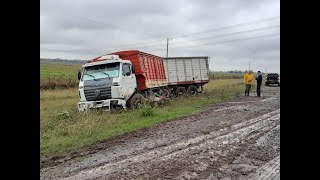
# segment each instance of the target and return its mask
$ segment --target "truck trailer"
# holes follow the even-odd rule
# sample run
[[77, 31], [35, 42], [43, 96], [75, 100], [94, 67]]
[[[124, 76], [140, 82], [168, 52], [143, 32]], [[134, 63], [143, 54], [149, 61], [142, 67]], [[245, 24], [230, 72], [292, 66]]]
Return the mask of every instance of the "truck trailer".
[[208, 63], [209, 57], [205, 56], [193, 57], [168, 57], [164, 58], [136, 50], [129, 50], [110, 53], [90, 60], [82, 66], [82, 71], [78, 72], [79, 86], [79, 92], [80, 100], [78, 104], [79, 113], [93, 109], [100, 108], [109, 111], [113, 108], [121, 107], [125, 109], [128, 108], [134, 109], [139, 107], [147, 99], [155, 93], [168, 96], [170, 95], [179, 96], [187, 94], [194, 95], [203, 90], [203, 85], [209, 82], [209, 68]]
[[199, 87], [201, 87], [201, 92], [203, 89], [203, 85], [209, 82], [209, 72], [208, 57], [204, 56], [198, 57], [173, 57], [163, 58], [165, 71], [166, 75], [166, 79], [170, 88], [175, 95], [182, 95], [187, 93], [192, 95], [196, 95], [199, 91]]

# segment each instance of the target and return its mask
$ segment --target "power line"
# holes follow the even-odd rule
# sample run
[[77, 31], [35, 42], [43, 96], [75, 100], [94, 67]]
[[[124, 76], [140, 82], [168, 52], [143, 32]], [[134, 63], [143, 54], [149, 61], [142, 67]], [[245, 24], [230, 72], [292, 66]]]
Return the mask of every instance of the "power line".
[[[181, 36], [180, 37], [185, 37], [189, 36], [189, 37], [194, 35], [201, 34], [211, 33], [211, 31], [219, 31], [225, 29], [229, 29], [237, 27], [245, 26], [258, 22], [262, 22], [269, 21], [273, 20], [278, 19], [281, 17], [279, 16], [274, 16], [276, 17], [272, 17], [264, 19], [254, 21], [243, 23], [227, 26], [222, 27], [214, 29], [211, 29], [203, 32], [195, 33], [190, 34]], [[169, 39], [175, 39], [179, 38], [179, 35], [178, 37], [174, 37], [170, 36], [173, 37]], [[177, 42], [175, 43], [170, 43], [173, 44], [179, 43], [181, 42]], [[158, 41], [155, 41], [151, 44], [153, 44]], [[253, 31], [251, 30], [247, 32]], [[163, 39], [162, 39], [163, 41], [165, 40]], [[279, 26], [278, 24], [277, 26]], [[245, 32], [244, 30], [243, 32]], [[183, 42], [185, 42], [184, 40]], [[147, 44], [149, 44], [148, 42]], [[134, 45], [133, 43], [132, 45]]]
[[270, 29], [276, 28], [281, 26], [279, 25], [274, 25], [276, 26], [272, 26], [261, 28], [253, 29], [241, 31], [235, 32], [232, 33], [219, 35], [215, 36], [207, 37], [199, 38], [183, 41], [175, 42], [170, 44], [177, 44], [191, 41], [195, 41], [205, 39], [209, 39], [219, 37], [221, 37], [233, 35], [244, 33], [251, 32], [260, 31]]
[[[209, 30], [202, 32], [189, 34], [181, 36], [180, 37], [182, 37], [193, 36], [191, 35], [200, 34], [208, 33], [211, 31], [218, 31], [224, 29], [228, 29], [236, 27], [239, 27], [251, 24], [258, 22], [270, 21], [275, 19], [279, 19], [280, 16], [274, 16], [276, 17], [272, 17], [264, 19], [254, 21], [243, 23], [232, 25], [214, 29]], [[123, 48], [123, 46], [127, 47], [135, 45], [139, 45], [144, 44], [144, 45], [151, 44], [159, 43], [159, 41], [164, 41], [165, 39], [163, 38], [151, 41], [145, 42], [128, 44], [124, 45], [119, 45], [115, 47], [111, 48], [106, 48], [105, 50], [109, 49], [122, 48]], [[104, 24], [109, 26], [111, 24], [107, 24], [104, 22], [102, 22], [90, 19], [91, 18], [77, 16], [71, 15], [72, 16], [85, 19], [88, 21], [89, 21], [100, 24]], [[90, 48], [91, 51], [92, 50], [101, 50], [105, 48]], [[76, 51], [82, 51], [89, 50], [89, 49], [73, 49]], [[180, 36], [176, 37], [175, 36], [176, 40]], [[119, 27], [118, 27], [118, 28], [122, 29]], [[70, 13], [65, 13], [68, 14]], [[171, 43], [174, 44], [176, 43]], [[112, 23], [111, 25], [113, 25]], [[157, 44], [156, 46], [158, 46]]]
[[[222, 41], [215, 42], [214, 44], [210, 44], [208, 45], [213, 45], [225, 43], [232, 42], [242, 41], [246, 40], [255, 39], [259, 38], [272, 36], [276, 35], [280, 35], [279, 33], [276, 33], [272, 34], [268, 34], [260, 36], [246, 38], [238, 39], [234, 39]], [[180, 46], [171, 48], [171, 49], [188, 48], [203, 46], [207, 46], [208, 44], [209, 43], [205, 43], [200, 45], [184, 46]], [[76, 52], [73, 50], [62, 50], [56, 49], [42, 48], [40, 48], [48, 51], [65, 52], [69, 53], [72, 52]], [[103, 53], [104, 52], [81, 51], [77, 53], [86, 54], [96, 54], [98, 55]], [[167, 49], [154, 49], [151, 51], [164, 51]]]
[[234, 25], [226, 26], [218, 28], [208, 30], [196, 33], [194, 33], [186, 34], [174, 37], [171, 38], [185, 37], [190, 36], [197, 34], [202, 34], [207, 33], [213, 31], [218, 31], [226, 29], [234, 28], [235, 27], [244, 26], [259, 22], [272, 21], [270, 20], [280, 19], [280, 16], [274, 16], [276, 17], [272, 17], [264, 19], [254, 21], [243, 23], [236, 24]]
[[[189, 36], [189, 37], [193, 35], [202, 34], [210, 33], [212, 31], [219, 31], [225, 29], [229, 29], [237, 27], [246, 26], [254, 23], [261, 22], [269, 21], [277, 19], [281, 18], [279, 17], [281, 16], [276, 16], [274, 17], [273, 17], [257, 20], [244, 23], [235, 24], [235, 25], [226, 26], [214, 29], [207, 30], [203, 32], [193, 33], [185, 35], [179, 36], [181, 37], [185, 37]], [[180, 37], [178, 36], [174, 37], [170, 36], [173, 37], [169, 39], [176, 39]], [[155, 41], [152, 41], [151, 45], [152, 44], [153, 44], [159, 41], [160, 39], [159, 40]], [[160, 40], [164, 41], [164, 38], [163, 38]], [[142, 43], [145, 44], [150, 44], [148, 43]], [[170, 43], [173, 44], [177, 44], [175, 43]], [[136, 44], [132, 44], [130, 45], [134, 45]]]
[[[232, 42], [243, 41], [248, 40], [261, 38], [265, 37], [269, 37], [273, 36], [280, 35], [280, 33], [275, 33], [271, 34], [268, 34], [260, 36], [246, 38], [238, 39], [228, 40], [224, 41], [220, 41], [213, 43], [214, 44], [205, 43], [200, 45], [186, 46], [174, 47], [170, 49], [188, 48], [203, 46], [208, 46], [208, 44], [211, 46], [211, 45], [215, 45], [219, 44]], [[164, 49], [153, 50], [156, 51], [157, 51], [160, 50], [158, 51], [164, 50]]]
[[[272, 29], [280, 27], [280, 25], [274, 25], [276, 26], [272, 26], [261, 28], [253, 29], [242, 31], [234, 32], [232, 33], [222, 34], [214, 36], [200, 38], [188, 40], [182, 41], [171, 43], [169, 44], [173, 45], [183, 43], [194, 41], [199, 41], [211, 39], [216, 38], [226, 37], [233, 36], [239, 34], [244, 34], [250, 32], [256, 32], [265, 30]], [[136, 49], [145, 48], [155, 47], [164, 46], [164, 44], [162, 45], [157, 44], [159, 45], [143, 46], [137, 46], [132, 49]]]
[[[271, 17], [263, 19], [252, 21], [241, 23], [233, 25], [226, 26], [218, 28], [207, 30], [202, 32], [186, 34], [179, 35], [175, 37], [172, 38], [185, 37], [188, 36], [195, 34], [200, 34], [205, 33], [211, 31], [217, 31], [219, 30], [232, 28], [242, 26], [248, 25], [259, 22], [271, 21], [273, 20], [280, 19], [280, 16], [273, 16], [275, 17]], [[59, 9], [61, 10], [59, 11], [65, 14], [69, 14], [67, 15], [78, 18], [87, 20], [87, 21], [95, 23], [100, 25], [103, 24], [109, 26], [111, 25], [112, 26], [116, 27], [120, 29], [124, 29], [127, 30], [127, 28], [123, 28], [114, 24], [112, 24], [106, 23], [102, 21], [98, 21], [92, 18], [85, 17], [72, 14], [70, 11], [64, 8], [65, 9]], [[151, 32], [144, 32], [147, 33], [151, 34], [150, 33]], [[63, 12], [62, 10], [63, 10], [65, 11]], [[154, 34], [155, 33], [151, 33], [152, 34]], [[172, 35], [170, 36], [172, 37]], [[163, 39], [162, 37], [161, 39]]]
[[[241, 31], [225, 34], [222, 34], [215, 36], [206, 37], [194, 39], [182, 41], [171, 43], [170, 43], [171, 45], [176, 44], [188, 42], [192, 41], [196, 41], [210, 39], [220, 37], [226, 37], [238, 34], [246, 33], [251, 32], [266, 30], [280, 27], [280, 25], [273, 25], [275, 26], [270, 26], [266, 27], [253, 29]], [[158, 45], [142, 46], [136, 46], [132, 49], [136, 49], [148, 47], [157, 47], [166, 45], [164, 44], [156, 44]], [[169, 39], [171, 39], [170, 37]], [[168, 42], [167, 43], [168, 45]]]
[[[249, 30], [242, 31], [231, 33], [214, 36], [201, 38], [199, 38], [190, 40], [175, 42], [176, 43], [171, 43], [169, 44], [173, 45], [181, 43], [189, 42], [194, 41], [198, 41], [211, 39], [215, 38], [226, 37], [232, 36], [238, 34], [242, 34], [250, 32], [255, 32], [259, 31], [266, 30], [274, 28], [280, 27], [278, 24], [277, 26], [273, 26], [262, 28], [253, 29]], [[163, 46], [161, 45], [155, 45], [151, 46], [139, 46], [134, 48], [136, 49], [143, 48], [156, 47]]]
[[[250, 32], [252, 32], [264, 30], [270, 29], [278, 27], [281, 27], [278, 25], [274, 25], [276, 26], [271, 26], [262, 28], [250, 29], [251, 30], [240, 31], [232, 33], [225, 34], [209, 37], [200, 38], [196, 39], [189, 40], [177, 42], [175, 43], [170, 43], [173, 44], [177, 44], [185, 42], [193, 41], [206, 40], [215, 38], [220, 37], [225, 37], [232, 36], [238, 34]], [[70, 49], [71, 50], [58, 50], [56, 51], [66, 52], [70, 52], [87, 51], [91, 49], [84, 49], [80, 50], [78, 49], [74, 50]], [[159, 45], [147, 46], [140, 46], [132, 48], [133, 49], [147, 48], [154, 47], [164, 46], [164, 44], [162, 45], [157, 44]], [[103, 50], [110, 50], [115, 49], [117, 48], [110, 48], [106, 49]], [[95, 49], [99, 51], [101, 49]], [[171, 39], [170, 37], [169, 39]]]

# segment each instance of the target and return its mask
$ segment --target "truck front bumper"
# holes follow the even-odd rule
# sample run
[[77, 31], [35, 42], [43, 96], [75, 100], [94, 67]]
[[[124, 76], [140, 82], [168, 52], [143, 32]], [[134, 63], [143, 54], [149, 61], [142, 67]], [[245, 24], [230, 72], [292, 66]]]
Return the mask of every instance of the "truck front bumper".
[[95, 109], [99, 108], [104, 109], [107, 111], [109, 111], [111, 110], [111, 106], [115, 105], [120, 106], [122, 106], [125, 110], [126, 108], [126, 101], [121, 99], [106, 99], [108, 100], [91, 101], [82, 102], [78, 102], [78, 108], [79, 112], [83, 112], [87, 111], [91, 109]]

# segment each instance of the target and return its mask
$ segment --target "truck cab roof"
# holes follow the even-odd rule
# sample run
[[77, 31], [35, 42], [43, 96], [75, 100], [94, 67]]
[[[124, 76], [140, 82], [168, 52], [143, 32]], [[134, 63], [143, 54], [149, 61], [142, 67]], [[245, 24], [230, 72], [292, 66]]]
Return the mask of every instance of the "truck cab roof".
[[107, 60], [102, 60], [94, 62], [90, 62], [83, 65], [82, 67], [86, 67], [98, 65], [112, 63], [118, 62], [122, 63], [126, 63], [133, 64], [130, 62], [132, 61], [119, 59], [113, 60], [105, 59]]

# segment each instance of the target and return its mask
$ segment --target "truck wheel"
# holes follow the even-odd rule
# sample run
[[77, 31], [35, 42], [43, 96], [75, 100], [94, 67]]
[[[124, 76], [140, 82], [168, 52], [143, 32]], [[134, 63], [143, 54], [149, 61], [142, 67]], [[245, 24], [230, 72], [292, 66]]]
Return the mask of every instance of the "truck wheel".
[[176, 90], [176, 95], [178, 96], [182, 96], [186, 94], [186, 89], [183, 87], [178, 87]]
[[166, 88], [165, 87], [162, 91], [162, 94], [161, 95], [166, 97], [167, 99], [170, 95], [170, 91]]
[[188, 88], [187, 93], [194, 96], [194, 95], [198, 94], [198, 88], [196, 86], [192, 85], [191, 84]]
[[164, 94], [168, 94], [167, 95], [166, 97], [170, 99], [174, 97], [174, 93], [170, 90], [172, 89], [168, 87], [165, 87], [164, 90]]
[[141, 94], [136, 94], [132, 96], [128, 101], [128, 108], [133, 109], [138, 109], [142, 107], [145, 101], [144, 95], [143, 97]]

